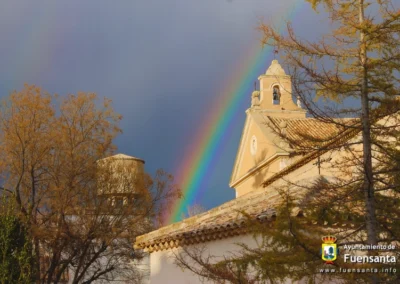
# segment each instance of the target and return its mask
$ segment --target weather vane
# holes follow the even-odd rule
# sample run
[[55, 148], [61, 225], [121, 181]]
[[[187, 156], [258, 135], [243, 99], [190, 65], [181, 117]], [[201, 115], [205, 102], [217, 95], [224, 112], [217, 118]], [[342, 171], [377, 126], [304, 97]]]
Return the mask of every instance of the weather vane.
[[276, 56], [279, 52], [278, 48], [276, 47], [275, 46], [274, 53], [274, 59], [276, 59]]

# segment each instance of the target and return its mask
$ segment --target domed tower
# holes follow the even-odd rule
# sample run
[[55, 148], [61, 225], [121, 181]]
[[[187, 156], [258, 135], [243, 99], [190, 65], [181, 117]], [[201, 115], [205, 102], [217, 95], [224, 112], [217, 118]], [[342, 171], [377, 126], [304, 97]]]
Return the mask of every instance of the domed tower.
[[287, 75], [282, 67], [277, 60], [274, 59], [264, 75], [259, 76], [260, 93], [259, 102], [260, 109], [268, 111], [268, 115], [284, 117], [288, 118], [291, 117], [305, 117], [306, 111], [301, 108], [300, 102], [295, 104], [292, 97], [292, 88], [291, 77]]
[[100, 178], [98, 194], [101, 200], [106, 201], [113, 206], [118, 207], [134, 204], [136, 200], [140, 199], [141, 195], [145, 194], [145, 175], [144, 168], [145, 160], [122, 154], [116, 154], [116, 155], [105, 158], [98, 161], [98, 165], [100, 166]]

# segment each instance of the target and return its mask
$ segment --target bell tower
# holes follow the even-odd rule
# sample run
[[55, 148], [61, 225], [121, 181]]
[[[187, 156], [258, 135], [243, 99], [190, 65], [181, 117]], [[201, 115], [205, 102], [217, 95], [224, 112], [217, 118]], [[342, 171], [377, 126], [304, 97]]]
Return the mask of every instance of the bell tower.
[[294, 103], [292, 96], [292, 88], [291, 77], [287, 75], [282, 67], [277, 60], [273, 60], [266, 73], [258, 77], [260, 87], [259, 96], [259, 101], [258, 105], [260, 110], [267, 112], [270, 116], [291, 117], [305, 117], [306, 111], [301, 108], [301, 103], [298, 98], [297, 103]]
[[[273, 60], [267, 71], [258, 78], [259, 82], [259, 90], [254, 90], [251, 95], [251, 106], [246, 111], [246, 119], [229, 186], [235, 189], [237, 197], [262, 188], [261, 184], [263, 180], [270, 177], [283, 169], [290, 164], [290, 144], [277, 133], [285, 134], [288, 131], [291, 121], [306, 120], [306, 110], [302, 108], [300, 100], [295, 103], [293, 99], [291, 77], [287, 75], [282, 67], [277, 60]], [[273, 121], [280, 121], [277, 125]]]

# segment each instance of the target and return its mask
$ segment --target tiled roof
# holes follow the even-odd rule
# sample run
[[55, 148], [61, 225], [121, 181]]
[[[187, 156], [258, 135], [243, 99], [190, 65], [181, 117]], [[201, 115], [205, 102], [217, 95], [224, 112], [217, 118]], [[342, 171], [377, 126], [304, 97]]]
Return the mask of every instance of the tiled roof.
[[[144, 250], [151, 252], [169, 249], [181, 246], [205, 242], [248, 233], [247, 222], [247, 217], [262, 222], [266, 222], [274, 220], [276, 216], [276, 209], [282, 199], [276, 190], [269, 190], [261, 189], [247, 194], [225, 203], [220, 206], [206, 212], [173, 224], [161, 228], [157, 230], [141, 236], [137, 237], [135, 244], [135, 248]], [[331, 226], [335, 227], [354, 226], [347, 222], [339, 221]], [[302, 214], [301, 208], [297, 208], [292, 211], [292, 215], [300, 218]], [[309, 178], [306, 182], [310, 182]], [[244, 212], [248, 217], [243, 214]]]
[[326, 122], [313, 118], [304, 118], [288, 119], [268, 116], [264, 114], [263, 115], [266, 127], [272, 127], [278, 134], [285, 136], [292, 145], [293, 148], [306, 148], [309, 150], [316, 149], [337, 139], [338, 135], [346, 129], [343, 125], [350, 125], [356, 122], [354, 119], [334, 119], [334, 122]]
[[[300, 119], [291, 119], [275, 118], [263, 116], [273, 123], [275, 127], [282, 126], [282, 121], [285, 121], [288, 129], [286, 135], [291, 139], [295, 139], [299, 140], [303, 132], [318, 139], [323, 140], [325, 135], [326, 141], [314, 142], [302, 142], [305, 143], [314, 143], [311, 147], [315, 149], [314, 151], [309, 151], [297, 161], [270, 177], [262, 183], [263, 188], [272, 184], [289, 173], [301, 167], [321, 155], [336, 147], [342, 143], [355, 137], [361, 130], [359, 119], [350, 118], [338, 119], [334, 119], [335, 123], [330, 124], [310, 118]], [[379, 121], [385, 118], [386, 123], [390, 117], [388, 109], [385, 109], [386, 116], [384, 117], [380, 116], [378, 111], [371, 119], [372, 123], [380, 123]], [[398, 105], [393, 103], [392, 114], [399, 115]], [[344, 124], [348, 126], [341, 128], [340, 124]]]
[[[327, 140], [319, 143], [311, 142], [303, 142], [306, 143], [315, 143], [311, 146], [316, 150], [311, 150], [306, 151], [302, 157], [292, 164], [270, 177], [262, 183], [262, 187], [266, 187], [272, 184], [276, 181], [293, 171], [303, 166], [319, 156], [323, 154], [336, 147], [342, 143], [356, 136], [360, 131], [358, 127], [347, 127], [349, 128], [342, 130], [344, 131], [334, 132], [336, 133], [333, 138]], [[350, 125], [357, 125], [357, 120], [353, 119], [342, 119], [341, 121], [349, 124]], [[319, 135], [330, 135], [325, 131], [321, 131], [309, 130], [310, 135], [316, 135], [318, 138], [318, 133], [327, 133]], [[287, 135], [292, 135], [292, 137], [295, 135], [301, 135], [296, 129], [293, 134], [287, 131]], [[293, 119], [292, 123], [295, 124]], [[307, 146], [299, 146], [301, 147], [305, 147]], [[310, 145], [308, 148], [310, 149]]]
[[[253, 220], [257, 220], [261, 222], [266, 222], [274, 220], [276, 216], [276, 209], [282, 199], [278, 192], [272, 186], [268, 190], [262, 189], [251, 192], [221, 205], [204, 213], [183, 220], [183, 221], [166, 226], [144, 235], [140, 236], [136, 239], [135, 248], [144, 249], [150, 252], [174, 248], [180, 246], [205, 242], [248, 233], [248, 229], [246, 225], [249, 217]], [[313, 179], [309, 179], [302, 181], [298, 181], [299, 187], [298, 195], [303, 189], [303, 185], [313, 181]], [[292, 211], [293, 216], [302, 217], [302, 211], [299, 207]], [[332, 226], [348, 226], [349, 224], [339, 221]]]
[[204, 213], [186, 219], [180, 222], [166, 226], [162, 228], [137, 238], [135, 246], [137, 248], [147, 249], [149, 252], [180, 246], [184, 244], [190, 244], [223, 238], [244, 233], [246, 230], [244, 225], [246, 218], [241, 212], [244, 212], [251, 217], [263, 220], [269, 219], [275, 216], [275, 208], [280, 199], [279, 193], [267, 192], [264, 190], [259, 190], [242, 196], [221, 205]]

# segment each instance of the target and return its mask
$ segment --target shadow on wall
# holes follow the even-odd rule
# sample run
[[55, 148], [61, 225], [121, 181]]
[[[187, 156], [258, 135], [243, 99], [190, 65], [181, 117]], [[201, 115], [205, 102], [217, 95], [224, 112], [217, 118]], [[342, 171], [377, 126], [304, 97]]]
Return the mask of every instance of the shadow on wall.
[[[261, 187], [262, 182], [265, 180], [266, 176], [262, 174], [262, 172], [263, 171], [259, 170], [254, 174], [254, 182], [253, 180], [252, 187], [253, 189], [257, 189]], [[255, 166], [253, 169], [259, 165], [260, 163], [266, 159], [267, 153], [268, 152], [265, 148], [255, 159]], [[269, 166], [265, 169], [268, 171]]]
[[150, 278], [148, 283], [155, 284], [175, 283], [176, 284], [198, 284], [202, 283], [198, 276], [187, 270], [184, 271], [180, 268], [174, 264], [174, 256], [171, 251], [160, 251], [151, 253], [150, 264]]

